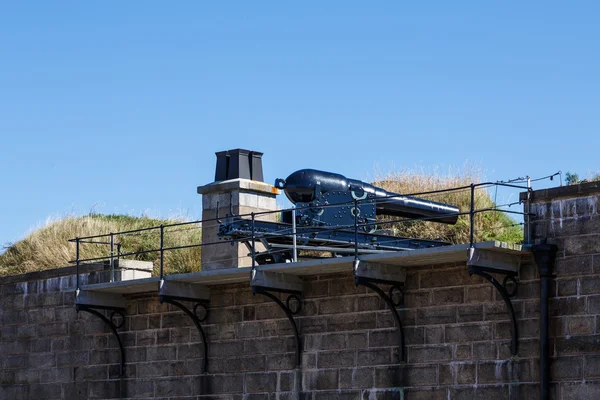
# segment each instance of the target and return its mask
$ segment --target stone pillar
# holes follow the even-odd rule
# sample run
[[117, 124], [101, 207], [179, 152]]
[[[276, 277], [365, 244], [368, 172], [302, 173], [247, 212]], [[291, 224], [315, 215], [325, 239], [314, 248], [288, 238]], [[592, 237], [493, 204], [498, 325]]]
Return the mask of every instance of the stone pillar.
[[[276, 196], [280, 191], [273, 186], [261, 181], [236, 177], [237, 178], [214, 182], [207, 185], [198, 187], [197, 192], [202, 195], [203, 210], [202, 215], [202, 220], [212, 219], [217, 217], [217, 207], [219, 217], [224, 218], [232, 213], [236, 215], [277, 210], [276, 201]], [[250, 250], [245, 245], [240, 243], [232, 245], [227, 243], [212, 245], [202, 247], [202, 270], [209, 270], [250, 266], [251, 264]], [[218, 242], [218, 221], [207, 221], [202, 224], [202, 243], [208, 243]], [[266, 220], [275, 221], [277, 213], [256, 216], [256, 220]], [[224, 152], [218, 152], [217, 170], [220, 168], [219, 159]], [[234, 150], [235, 154], [237, 155], [239, 150]], [[244, 218], [250, 219], [250, 215]], [[257, 246], [257, 252], [261, 248]]]

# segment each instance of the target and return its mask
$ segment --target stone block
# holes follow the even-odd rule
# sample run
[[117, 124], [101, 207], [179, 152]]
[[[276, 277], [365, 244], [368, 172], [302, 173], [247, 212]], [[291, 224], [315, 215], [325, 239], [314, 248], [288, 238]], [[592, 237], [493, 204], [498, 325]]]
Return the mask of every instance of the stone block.
[[346, 347], [346, 335], [342, 333], [331, 333], [333, 334], [328, 334], [306, 335], [304, 338], [304, 349], [308, 351], [317, 350], [330, 350], [341, 349]]
[[157, 378], [154, 383], [155, 387], [155, 396], [173, 397], [178, 396], [183, 396], [191, 394], [191, 382], [189, 378], [185, 377], [169, 377], [167, 378]]
[[[381, 398], [388, 400], [399, 400], [403, 398], [413, 400], [446, 400], [449, 398], [447, 393], [447, 389], [443, 388], [437, 388], [434, 387], [430, 388], [406, 388], [403, 392], [405, 397], [400, 397], [400, 393], [396, 391], [392, 392], [378, 392], [381, 393], [385, 393], [387, 394]], [[379, 396], [376, 397], [379, 399]]]
[[273, 372], [267, 372], [265, 373], [248, 373], [245, 375], [246, 391], [249, 392], [274, 392], [277, 387], [277, 379], [278, 381], [277, 373]]
[[424, 328], [424, 335], [426, 344], [436, 344], [445, 342], [444, 331], [444, 326], [428, 326]]
[[330, 332], [346, 331], [368, 329], [374, 329], [376, 326], [376, 313], [353, 313], [349, 314], [333, 314], [326, 317], [322, 322], [326, 321], [327, 331]]
[[445, 324], [457, 322], [457, 306], [444, 306], [442, 307], [435, 307], [419, 308], [417, 311], [417, 324], [420, 325]]
[[355, 366], [355, 354], [354, 349], [350, 351], [335, 351], [319, 352], [317, 358], [317, 367], [322, 369], [327, 368], [346, 367], [350, 367]]
[[536, 369], [532, 368], [532, 362], [529, 360], [497, 360], [499, 361], [485, 362], [479, 362], [477, 375], [478, 383], [492, 383], [511, 382], [515, 381], [520, 382], [530, 382], [537, 379]]
[[244, 376], [240, 374], [228, 374], [226, 375], [210, 375], [198, 376], [191, 378], [192, 389], [190, 393], [195, 395], [220, 394], [234, 394], [243, 392], [244, 384]]
[[549, 315], [555, 317], [560, 316], [580, 315], [586, 313], [585, 304], [585, 297], [562, 297], [558, 298], [550, 298]]
[[562, 357], [552, 358], [550, 362], [550, 379], [553, 381], [566, 381], [581, 380], [583, 377], [583, 357], [579, 356], [580, 357]]
[[559, 356], [566, 355], [572, 355], [596, 353], [600, 352], [600, 337], [596, 336], [568, 336], [566, 337], [560, 337], [555, 339], [556, 352]]
[[448, 361], [452, 359], [453, 355], [453, 347], [450, 345], [427, 345], [423, 346], [410, 346], [408, 349], [408, 363], [421, 363], [437, 361]]
[[[391, 348], [376, 348], [372, 349], [358, 350], [357, 354], [357, 358], [356, 365], [360, 366], [381, 365], [392, 364], [392, 353]], [[320, 358], [322, 353], [319, 353], [319, 360]]]
[[373, 370], [370, 366], [365, 368], [340, 369], [339, 374], [339, 389], [362, 389], [369, 388], [373, 387]]
[[568, 318], [568, 330], [571, 335], [580, 335], [593, 334], [595, 330], [595, 316], [580, 316], [578, 317], [574, 316]]
[[490, 323], [471, 324], [453, 325], [446, 326], [445, 333], [446, 342], [465, 342], [491, 340], [492, 338], [492, 327]]
[[335, 297], [319, 300], [318, 305], [318, 310], [319, 314], [323, 315], [328, 314], [335, 314], [348, 313], [352, 312], [357, 311], [357, 298], [354, 296], [348, 297]]
[[460, 385], [473, 384], [477, 383], [476, 378], [477, 364], [473, 363], [457, 362], [452, 362], [448, 364], [440, 364], [439, 377], [439, 381], [440, 385]]
[[577, 295], [578, 288], [580, 284], [579, 278], [569, 278], [565, 279], [560, 279], [556, 280], [557, 288], [557, 296], [572, 296]]
[[465, 287], [455, 287], [457, 288], [437, 289], [432, 291], [433, 299], [432, 304], [436, 305], [436, 306], [440, 305], [459, 304], [464, 303], [465, 297]]
[[582, 279], [580, 285], [580, 294], [584, 295], [589, 294], [600, 294], [600, 276], [589, 276]]
[[358, 304], [358, 311], [360, 312], [367, 311], [382, 310], [386, 308], [385, 302], [377, 296], [362, 296], [357, 298]]
[[577, 256], [573, 256], [562, 258], [557, 258], [555, 268], [555, 272], [558, 277], [563, 277], [592, 274], [593, 270], [593, 255], [579, 255]]
[[455, 346], [454, 359], [459, 360], [466, 360], [471, 359], [471, 345], [469, 344], [456, 344]]
[[465, 322], [484, 321], [484, 304], [467, 304], [465, 305], [459, 305], [457, 308], [458, 322]]
[[427, 288], [432, 288], [454, 286], [460, 286], [472, 284], [476, 281], [470, 278], [465, 267], [455, 269], [449, 270], [438, 270], [424, 271], [420, 273], [420, 286], [422, 289]]
[[600, 355], [591, 355], [585, 357], [585, 365], [584, 378], [587, 380], [600, 379]]
[[566, 256], [581, 255], [591, 254], [599, 252], [600, 235], [596, 234], [592, 234], [590, 235], [584, 235], [573, 237], [568, 237], [564, 238], [562, 242], [565, 253]]
[[466, 291], [465, 302], [469, 303], [472, 302], [487, 302], [492, 301], [493, 297], [493, 290], [492, 292], [493, 287], [488, 284], [485, 285], [469, 286], [466, 287]]
[[338, 381], [339, 373], [337, 369], [320, 369], [316, 370], [311, 370], [303, 371], [302, 384], [302, 390], [327, 390], [338, 389]]
[[419, 291], [409, 291], [405, 292], [404, 297], [404, 303], [407, 308], [411, 308], [426, 307], [431, 305], [431, 290], [421, 290]]
[[399, 366], [377, 367], [375, 369], [374, 387], [381, 388], [412, 386], [428, 386], [436, 384], [438, 375], [437, 374], [437, 365], [413, 365], [409, 366]]
[[[243, 354], [265, 354], [282, 353], [288, 351], [295, 351], [295, 341], [293, 341], [291, 337], [287, 338], [273, 337], [272, 338], [248, 339], [241, 342], [237, 342], [226, 350], [227, 355], [237, 355], [242, 354], [241, 349], [238, 349], [239, 344], [243, 342]], [[223, 354], [218, 351], [216, 349], [214, 355]]]
[[560, 390], [562, 400], [569, 400], [592, 399], [596, 399], [600, 398], [600, 381], [587, 381], [589, 382], [566, 383], [562, 384]]
[[140, 363], [136, 364], [137, 372], [138, 372], [138, 376], [146, 378], [152, 377], [156, 377], [167, 376], [170, 370], [170, 365], [166, 362], [150, 362], [148, 363]]
[[266, 360], [266, 370], [269, 371], [287, 370], [291, 370], [295, 368], [296, 358], [295, 354], [291, 353], [284, 354], [277, 354], [267, 355]]

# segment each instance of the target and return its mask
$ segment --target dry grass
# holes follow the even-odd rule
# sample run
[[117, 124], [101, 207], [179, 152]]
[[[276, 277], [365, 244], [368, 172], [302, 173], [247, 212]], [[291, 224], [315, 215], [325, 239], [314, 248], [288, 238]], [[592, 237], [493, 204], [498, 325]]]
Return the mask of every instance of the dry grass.
[[[67, 241], [73, 238], [152, 227], [181, 221], [117, 215], [102, 215], [94, 214], [81, 217], [69, 217], [49, 222], [20, 241], [8, 247], [5, 253], [0, 255], [0, 276], [17, 274], [66, 266], [75, 258], [75, 244]], [[443, 174], [420, 171], [406, 171], [391, 173], [376, 180], [373, 184], [394, 192], [406, 194], [463, 186], [479, 181], [479, 173], [470, 167], [462, 171]], [[406, 223], [380, 224], [382, 228], [392, 229], [395, 235], [419, 238], [439, 239], [456, 243], [467, 243], [469, 239], [469, 221], [467, 216], [461, 216], [456, 225], [417, 221]], [[475, 241], [498, 240], [519, 244], [523, 239], [522, 227], [513, 225], [517, 222], [505, 214], [494, 212], [478, 213], [475, 222]], [[180, 273], [200, 271], [201, 249], [198, 247], [165, 252], [165, 267], [167, 273]], [[121, 253], [138, 252], [159, 248], [159, 230], [154, 230], [116, 237], [115, 243], [122, 243]], [[201, 243], [201, 228], [195, 224], [165, 229], [165, 247], [182, 246]], [[470, 191], [466, 191], [417, 196], [432, 200], [457, 205], [461, 211], [468, 211], [470, 206]], [[89, 244], [82, 244], [80, 258], [109, 257], [109, 246]], [[493, 207], [494, 203], [485, 190], [478, 190], [475, 203], [477, 209]], [[158, 251], [132, 257], [139, 260], [153, 261], [157, 273], [159, 257]], [[392, 219], [381, 217], [380, 222]]]
[[[460, 187], [480, 182], [480, 172], [473, 168], [467, 167], [458, 172], [452, 171], [446, 174], [409, 170], [391, 173], [378, 179], [374, 184], [392, 192], [406, 194]], [[460, 216], [456, 225], [449, 225], [431, 222], [415, 221], [405, 223], [381, 224], [381, 228], [393, 229], [394, 235], [431, 239], [438, 239], [455, 243], [469, 243], [469, 216]], [[514, 243], [521, 243], [523, 239], [523, 229], [510, 217], [506, 214], [497, 212], [476, 213], [475, 224], [475, 241], [499, 240]], [[421, 195], [417, 197], [450, 204], [458, 206], [461, 212], [467, 212], [470, 208], [470, 190], [427, 195]], [[475, 198], [475, 209], [492, 208], [495, 204], [486, 190], [477, 190]], [[397, 219], [396, 217], [381, 217], [381, 222]]]
[[[69, 261], [75, 259], [75, 244], [67, 241], [73, 238], [146, 228], [163, 224], [169, 224], [182, 221], [174, 220], [166, 220], [118, 215], [104, 215], [94, 214], [81, 217], [68, 217], [63, 219], [48, 221], [45, 225], [9, 247], [0, 257], [0, 275], [11, 275], [68, 266]], [[198, 271], [200, 267], [200, 247], [165, 252], [165, 265], [169, 273]], [[121, 243], [121, 253], [151, 250], [160, 248], [160, 235], [158, 230], [115, 237], [115, 243]], [[179, 227], [165, 228], [165, 247], [177, 246], [201, 243], [201, 231], [197, 225], [186, 225]], [[108, 257], [110, 253], [109, 246], [94, 244], [80, 244], [80, 259], [103, 257]], [[155, 271], [159, 261], [158, 251], [127, 258], [154, 262]], [[93, 240], [109, 241], [108, 237]]]

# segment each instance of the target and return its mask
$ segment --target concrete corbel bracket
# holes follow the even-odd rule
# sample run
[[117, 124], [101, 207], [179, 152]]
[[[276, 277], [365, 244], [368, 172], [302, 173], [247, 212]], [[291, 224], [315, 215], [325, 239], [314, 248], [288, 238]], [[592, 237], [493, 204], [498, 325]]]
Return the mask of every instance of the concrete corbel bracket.
[[[166, 303], [174, 305], [185, 313], [192, 321], [196, 327], [202, 339], [204, 354], [202, 361], [202, 373], [206, 373], [208, 365], [208, 344], [206, 336], [201, 324], [208, 318], [208, 306], [210, 299], [210, 289], [203, 285], [185, 282], [181, 282], [162, 279], [159, 283], [158, 293], [160, 303]], [[193, 307], [189, 308], [179, 301], [186, 301], [195, 303]], [[204, 310], [199, 317], [198, 313], [199, 307]]]
[[[121, 358], [120, 359], [120, 377], [124, 377], [125, 369], [125, 353], [123, 343], [117, 330], [124, 325], [125, 319], [126, 302], [123, 295], [111, 293], [105, 293], [97, 291], [88, 291], [78, 289], [75, 293], [75, 298], [76, 312], [85, 311], [95, 316], [103, 321], [110, 329], [117, 340], [119, 346]], [[112, 312], [108, 317], [103, 314], [104, 310]]]
[[[385, 302], [392, 313], [398, 328], [397, 334], [398, 340], [398, 359], [399, 363], [405, 361], [405, 342], [402, 323], [397, 308], [404, 302], [403, 293], [403, 289], [406, 278], [406, 268], [386, 264], [365, 262], [359, 260], [355, 260], [353, 270], [355, 284], [364, 286], [376, 292]], [[390, 285], [389, 289], [387, 293], [378, 285]]]
[[[297, 276], [285, 273], [264, 271], [253, 269], [251, 279], [251, 286], [253, 294], [261, 294], [268, 298], [277, 304], [284, 312], [293, 329], [296, 341], [296, 366], [300, 365], [301, 361], [301, 341], [298, 328], [294, 316], [301, 311], [301, 297], [303, 290], [303, 280]], [[288, 295], [284, 303], [276, 293], [282, 293]]]
[[[483, 278], [492, 284], [501, 296], [504, 302], [511, 321], [511, 351], [512, 355], [516, 355], [518, 351], [518, 330], [515, 312], [510, 298], [516, 296], [518, 288], [518, 283], [516, 279], [521, 263], [522, 255], [506, 253], [475, 248], [472, 247], [468, 249], [467, 262], [468, 272], [470, 276], [477, 275]], [[489, 273], [504, 275], [502, 284], [493, 276]]]

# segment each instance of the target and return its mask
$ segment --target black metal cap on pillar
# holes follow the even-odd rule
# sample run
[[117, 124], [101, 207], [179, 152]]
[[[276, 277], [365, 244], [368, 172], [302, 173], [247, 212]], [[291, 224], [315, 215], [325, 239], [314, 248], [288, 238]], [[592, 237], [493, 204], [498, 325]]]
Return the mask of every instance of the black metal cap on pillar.
[[226, 151], [216, 152], [217, 159], [215, 175], [215, 181], [220, 181], [241, 178], [263, 182], [262, 157], [263, 153], [259, 152], [242, 149], [234, 149]]

